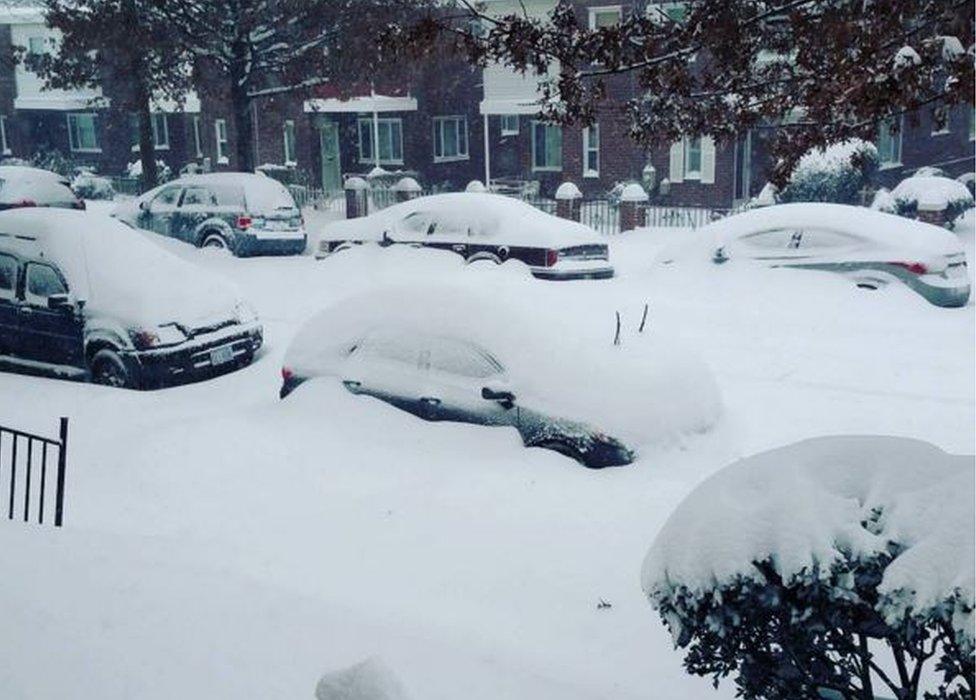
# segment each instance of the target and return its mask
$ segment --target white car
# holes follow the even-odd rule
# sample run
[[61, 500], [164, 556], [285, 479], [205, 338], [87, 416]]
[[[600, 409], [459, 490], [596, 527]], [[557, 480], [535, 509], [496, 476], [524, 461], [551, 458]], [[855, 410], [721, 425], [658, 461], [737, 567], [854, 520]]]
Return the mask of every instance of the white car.
[[713, 222], [698, 232], [710, 246], [713, 262], [720, 264], [748, 259], [770, 266], [834, 272], [852, 279], [859, 287], [875, 289], [892, 282], [903, 283], [933, 304], [948, 307], [965, 306], [970, 296], [970, 284], [965, 253], [958, 238], [943, 228], [893, 215], [855, 206], [819, 203], [792, 203], [759, 208]]
[[85, 202], [77, 197], [71, 188], [69, 180], [58, 174], [47, 170], [25, 166], [0, 166], [0, 210], [30, 207], [49, 207], [85, 210]]
[[262, 344], [262, 328], [254, 311], [232, 286], [161, 248], [137, 231], [106, 215], [50, 209], [20, 209], [0, 213], [0, 365], [12, 370], [81, 379], [116, 387], [147, 388], [208, 377], [247, 365]]
[[487, 261], [500, 263], [512, 258], [526, 263], [537, 278], [557, 280], [611, 278], [615, 272], [609, 260], [608, 246], [593, 229], [579, 223], [555, 217], [519, 200], [501, 195], [482, 193], [450, 193], [421, 197], [389, 207], [366, 217], [327, 224], [319, 238], [315, 256], [322, 258], [357, 244], [373, 242], [383, 245], [400, 244], [453, 251], [470, 262]]

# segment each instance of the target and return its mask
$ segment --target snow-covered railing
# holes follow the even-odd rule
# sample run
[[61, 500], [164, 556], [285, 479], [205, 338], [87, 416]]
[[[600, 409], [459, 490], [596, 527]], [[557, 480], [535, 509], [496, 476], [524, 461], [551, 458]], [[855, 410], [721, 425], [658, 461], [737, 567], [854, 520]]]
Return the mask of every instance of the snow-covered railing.
[[[54, 499], [54, 525], [59, 528], [63, 522], [64, 492], [68, 427], [68, 419], [63, 416], [60, 420], [59, 438], [55, 439], [33, 434], [17, 429], [0, 426], [0, 482], [7, 486], [7, 500], [0, 507], [6, 506], [8, 521], [17, 517], [28, 523], [34, 513], [39, 524], [44, 524], [46, 500], [52, 490]], [[52, 485], [48, 477], [49, 463], [56, 468]]]

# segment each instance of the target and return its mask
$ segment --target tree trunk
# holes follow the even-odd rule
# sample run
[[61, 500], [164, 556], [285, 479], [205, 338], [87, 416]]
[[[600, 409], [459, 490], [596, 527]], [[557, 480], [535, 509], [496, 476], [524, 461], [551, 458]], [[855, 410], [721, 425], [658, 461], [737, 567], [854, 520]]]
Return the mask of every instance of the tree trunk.
[[237, 160], [237, 169], [243, 172], [253, 172], [255, 166], [254, 155], [254, 124], [251, 109], [251, 99], [247, 96], [247, 91], [236, 79], [232, 81], [231, 100], [235, 126], [235, 152]]
[[142, 174], [141, 179], [143, 190], [146, 191], [156, 186], [158, 177], [152, 128], [152, 115], [150, 109], [150, 101], [147, 91], [140, 89], [137, 119], [138, 123], [140, 159], [142, 167]]

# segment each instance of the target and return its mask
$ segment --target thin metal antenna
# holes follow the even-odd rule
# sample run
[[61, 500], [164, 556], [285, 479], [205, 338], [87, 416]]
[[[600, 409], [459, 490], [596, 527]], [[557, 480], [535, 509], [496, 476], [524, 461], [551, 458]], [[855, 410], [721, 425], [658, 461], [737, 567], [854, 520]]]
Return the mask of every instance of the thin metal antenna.
[[616, 328], [615, 335], [613, 343], [614, 346], [620, 346], [621, 319], [619, 311], [615, 311], [616, 321]]
[[648, 303], [645, 303], [642, 318], [639, 327], [638, 332], [643, 333], [648, 315], [649, 307]]

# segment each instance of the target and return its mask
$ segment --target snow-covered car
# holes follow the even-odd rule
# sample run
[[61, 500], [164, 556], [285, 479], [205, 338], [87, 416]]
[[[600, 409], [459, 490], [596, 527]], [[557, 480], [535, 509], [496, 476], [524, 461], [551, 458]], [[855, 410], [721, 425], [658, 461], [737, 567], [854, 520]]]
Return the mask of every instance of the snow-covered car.
[[51, 171], [25, 166], [6, 165], [0, 167], [0, 210], [30, 207], [49, 207], [85, 210], [85, 204], [73, 191], [69, 180]]
[[244, 173], [215, 173], [185, 176], [153, 189], [133, 200], [119, 204], [111, 214], [132, 226], [175, 238], [199, 247], [209, 247], [227, 250], [238, 256], [263, 255], [292, 255], [305, 253], [306, 235], [303, 218], [291, 194], [283, 184], [264, 175]]
[[[449, 421], [515, 428], [526, 446], [552, 449], [591, 467], [628, 464], [644, 445], [676, 444], [682, 435], [708, 431], [721, 413], [719, 394], [709, 369], [685, 349], [672, 348], [669, 339], [632, 334], [619, 347], [594, 323], [579, 320], [579, 310], [563, 313], [560, 294], [492, 268], [473, 273], [462, 270], [446, 274], [436, 283], [425, 282], [382, 287], [352, 295], [316, 314], [299, 330], [283, 358], [281, 396], [313, 390], [319, 382], [342, 383], [350, 392], [374, 397], [430, 421]], [[531, 298], [532, 313], [525, 312], [525, 298]]]
[[500, 263], [510, 259], [523, 261], [537, 278], [556, 280], [611, 278], [615, 272], [609, 260], [608, 246], [593, 229], [579, 223], [555, 217], [517, 199], [495, 194], [466, 192], [432, 195], [415, 199], [389, 207], [366, 217], [331, 223], [324, 227], [318, 241], [315, 256], [322, 258], [356, 244], [374, 242], [382, 245], [401, 244], [453, 251], [470, 262], [485, 261]]
[[262, 344], [262, 328], [253, 309], [231, 286], [156, 245], [144, 235], [105, 215], [49, 209], [20, 209], [0, 213], [0, 365], [14, 370], [80, 379], [117, 387], [146, 388], [207, 377], [247, 365]]
[[711, 249], [713, 262], [721, 264], [730, 261], [749, 260], [770, 266], [835, 272], [852, 279], [859, 287], [875, 289], [892, 282], [901, 282], [936, 306], [955, 307], [966, 305], [970, 295], [970, 284], [965, 253], [958, 238], [940, 227], [861, 207], [820, 203], [792, 203], [759, 208], [722, 219], [699, 230]]

